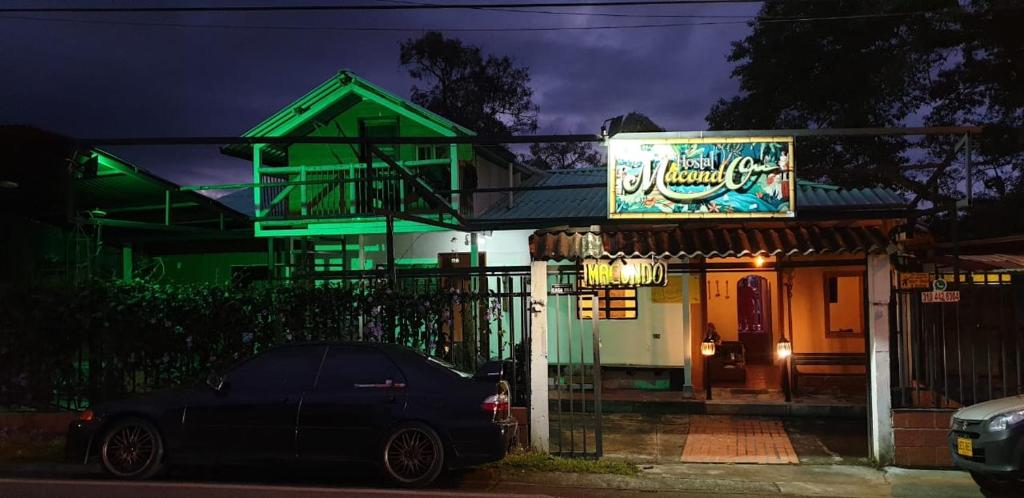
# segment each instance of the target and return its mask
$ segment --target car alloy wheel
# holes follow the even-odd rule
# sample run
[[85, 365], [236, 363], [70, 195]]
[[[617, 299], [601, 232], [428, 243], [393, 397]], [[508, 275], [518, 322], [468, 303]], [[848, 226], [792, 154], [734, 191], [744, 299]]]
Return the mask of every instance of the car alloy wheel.
[[127, 479], [143, 479], [153, 476], [159, 469], [163, 454], [163, 448], [162, 441], [155, 427], [147, 421], [133, 418], [117, 422], [107, 431], [103, 439], [100, 454], [103, 468], [114, 476]]
[[434, 430], [427, 426], [419, 423], [403, 426], [395, 430], [388, 438], [384, 447], [384, 469], [391, 478], [401, 484], [413, 486], [425, 486], [431, 483], [441, 472], [444, 459], [444, 450], [440, 439]]

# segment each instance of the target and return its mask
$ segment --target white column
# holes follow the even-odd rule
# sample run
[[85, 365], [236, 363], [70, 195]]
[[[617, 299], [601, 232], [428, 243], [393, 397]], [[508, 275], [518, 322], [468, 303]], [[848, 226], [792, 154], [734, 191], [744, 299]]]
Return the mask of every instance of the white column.
[[[692, 329], [690, 307], [690, 272], [682, 273], [682, 304], [683, 338], [684, 389], [688, 397], [693, 394], [692, 376], [693, 370], [693, 364], [691, 347], [692, 345]], [[682, 261], [689, 264], [689, 258], [686, 258]]]
[[531, 386], [530, 410], [529, 419], [531, 439], [530, 444], [535, 451], [549, 452], [549, 423], [548, 378], [548, 341], [547, 326], [548, 322], [547, 297], [548, 285], [546, 261], [534, 261], [531, 265], [531, 301], [530, 370], [529, 375]]
[[871, 458], [879, 465], [887, 465], [892, 463], [894, 454], [894, 446], [891, 416], [890, 349], [890, 335], [889, 306], [891, 295], [891, 266], [888, 254], [868, 255], [867, 262], [868, 293], [869, 373], [870, 383], [869, 396], [870, 438]]

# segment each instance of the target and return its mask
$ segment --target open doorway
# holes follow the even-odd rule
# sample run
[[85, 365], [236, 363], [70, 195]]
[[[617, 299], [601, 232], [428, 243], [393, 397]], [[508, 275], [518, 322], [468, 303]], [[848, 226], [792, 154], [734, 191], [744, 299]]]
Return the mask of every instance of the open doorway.
[[703, 305], [704, 329], [717, 339], [715, 354], [707, 359], [707, 374], [718, 398], [727, 399], [736, 397], [755, 398], [760, 401], [779, 401], [783, 400], [781, 364], [773, 357], [777, 331], [782, 328], [775, 322], [781, 314], [773, 312], [776, 274], [772, 272], [723, 272], [706, 273]]

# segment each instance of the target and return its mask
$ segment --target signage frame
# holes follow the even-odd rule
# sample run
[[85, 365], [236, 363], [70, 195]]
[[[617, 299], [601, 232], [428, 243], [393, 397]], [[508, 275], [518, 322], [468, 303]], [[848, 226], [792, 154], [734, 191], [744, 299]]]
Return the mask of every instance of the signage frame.
[[928, 289], [932, 288], [932, 275], [925, 272], [899, 272], [898, 276], [899, 288], [902, 289]]
[[[585, 258], [578, 261], [578, 276], [577, 291], [582, 292], [610, 289], [636, 289], [644, 287], [663, 287], [668, 285], [668, 265], [666, 261], [660, 259], [652, 260], [648, 258], [632, 258], [618, 257], [616, 258]], [[661, 279], [660, 283], [645, 284], [641, 283], [635, 284], [628, 284], [616, 283], [593, 285], [587, 281], [588, 272], [587, 263], [606, 263], [609, 268], [609, 278], [619, 274], [614, 271], [614, 266], [618, 263], [625, 265], [634, 262], [650, 262], [652, 269], [652, 276], [656, 276], [660, 273]]]
[[[608, 139], [607, 161], [607, 215], [609, 219], [724, 219], [795, 218], [797, 206], [796, 191], [796, 164], [794, 152], [794, 137], [790, 136], [729, 137], [695, 138], [658, 137], [658, 134], [645, 133], [642, 137], [633, 137], [629, 134], [617, 135]], [[615, 166], [616, 156], [614, 143], [637, 142], [644, 144], [665, 144], [669, 145], [690, 144], [721, 144], [775, 142], [783, 142], [788, 144], [789, 167], [788, 172], [790, 176], [788, 188], [789, 200], [788, 212], [761, 212], [751, 213], [719, 212], [669, 213], [616, 213], [616, 178], [617, 170]]]

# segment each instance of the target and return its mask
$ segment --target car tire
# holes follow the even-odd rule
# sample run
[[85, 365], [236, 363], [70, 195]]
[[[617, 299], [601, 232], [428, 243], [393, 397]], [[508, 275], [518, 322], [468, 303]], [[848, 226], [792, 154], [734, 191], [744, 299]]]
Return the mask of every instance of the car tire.
[[424, 487], [433, 483], [444, 469], [445, 455], [444, 444], [436, 431], [427, 424], [416, 422], [399, 425], [393, 429], [384, 441], [381, 457], [381, 466], [385, 475], [398, 485], [408, 487]]
[[164, 448], [162, 438], [155, 425], [142, 418], [133, 417], [114, 421], [104, 433], [100, 443], [99, 453], [101, 465], [105, 472], [119, 479], [132, 480], [142, 480], [151, 478], [160, 472], [163, 466]]
[[982, 493], [987, 497], [993, 498], [998, 497], [1016, 497], [1024, 494], [1024, 480], [1013, 477], [1005, 477], [975, 472], [971, 471], [971, 476], [981, 489]]

